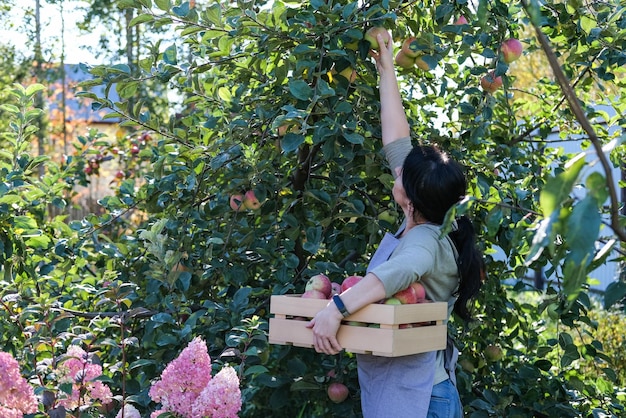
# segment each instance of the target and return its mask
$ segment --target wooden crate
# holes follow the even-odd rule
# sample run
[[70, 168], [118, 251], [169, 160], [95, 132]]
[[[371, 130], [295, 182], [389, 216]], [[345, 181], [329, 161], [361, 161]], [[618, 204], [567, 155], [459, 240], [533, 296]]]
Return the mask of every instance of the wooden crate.
[[[337, 336], [339, 342], [346, 351], [354, 353], [369, 354], [388, 357], [393, 357], [446, 349], [447, 326], [443, 323], [447, 317], [447, 302], [432, 302], [430, 303], [396, 305], [372, 304], [345, 318], [340, 327]], [[269, 324], [269, 342], [273, 344], [313, 347], [313, 337], [312, 330], [306, 327], [308, 320], [328, 304], [329, 300], [307, 299], [295, 295], [275, 295], [271, 297], [270, 308], [271, 317]], [[414, 324], [411, 328], [400, 324]]]

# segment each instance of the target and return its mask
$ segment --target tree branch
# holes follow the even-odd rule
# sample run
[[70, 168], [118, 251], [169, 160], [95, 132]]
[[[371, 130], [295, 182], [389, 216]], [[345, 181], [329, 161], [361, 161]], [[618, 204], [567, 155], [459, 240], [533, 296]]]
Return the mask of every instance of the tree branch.
[[527, 0], [522, 0], [523, 7], [529, 16], [537, 37], [541, 46], [544, 51], [558, 83], [566, 98], [570, 108], [583, 129], [587, 134], [594, 148], [602, 166], [605, 172], [606, 182], [609, 192], [611, 205], [610, 203], [611, 228], [621, 241], [626, 242], [626, 230], [620, 225], [619, 218], [619, 203], [611, 166], [602, 148], [602, 146], [593, 127], [584, 112], [567, 77], [562, 70], [555, 54], [549, 43], [548, 39], [537, 24], [533, 18], [533, 14]]

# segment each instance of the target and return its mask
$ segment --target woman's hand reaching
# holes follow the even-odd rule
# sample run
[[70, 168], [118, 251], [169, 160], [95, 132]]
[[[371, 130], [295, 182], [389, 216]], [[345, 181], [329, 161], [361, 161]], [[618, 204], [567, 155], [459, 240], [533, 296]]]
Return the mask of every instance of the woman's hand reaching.
[[370, 54], [374, 59], [376, 63], [377, 68], [382, 77], [386, 73], [395, 71], [394, 67], [393, 56], [393, 40], [390, 34], [384, 36], [378, 33], [377, 38], [379, 47], [378, 51], [374, 50], [370, 50]]

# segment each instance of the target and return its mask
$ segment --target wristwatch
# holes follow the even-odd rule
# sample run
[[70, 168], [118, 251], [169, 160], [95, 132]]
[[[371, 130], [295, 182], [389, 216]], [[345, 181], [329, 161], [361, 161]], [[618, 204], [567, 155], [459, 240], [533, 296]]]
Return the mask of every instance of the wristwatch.
[[333, 295], [332, 299], [335, 304], [337, 308], [344, 318], [350, 315], [343, 302], [339, 295], [335, 294], [336, 295]]

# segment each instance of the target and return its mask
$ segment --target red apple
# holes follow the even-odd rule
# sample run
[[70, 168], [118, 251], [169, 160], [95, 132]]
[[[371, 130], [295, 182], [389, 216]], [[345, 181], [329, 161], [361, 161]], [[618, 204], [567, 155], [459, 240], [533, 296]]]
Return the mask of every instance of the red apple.
[[353, 286], [361, 280], [364, 278], [361, 276], [356, 275], [352, 275], [345, 278], [341, 284], [341, 292], [343, 292]]
[[370, 49], [377, 50], [379, 49], [379, 43], [378, 45], [377, 34], [381, 34], [385, 43], [386, 43], [391, 39], [389, 32], [383, 27], [379, 26], [375, 26], [370, 28], [364, 35], [364, 39], [370, 43]]
[[230, 206], [233, 210], [238, 212], [239, 211], [243, 208], [243, 196], [239, 194], [235, 194], [230, 197]]
[[482, 77], [480, 83], [483, 90], [489, 93], [493, 93], [501, 87], [503, 83], [502, 76], [495, 76], [493, 71]]
[[320, 273], [310, 277], [305, 286], [305, 291], [316, 290], [321, 292], [326, 296], [323, 298], [328, 299], [331, 295], [332, 289], [332, 285], [330, 279], [325, 275]]
[[411, 58], [416, 58], [420, 54], [420, 50], [419, 45], [415, 37], [407, 37], [403, 42], [401, 47], [401, 51], [407, 56]]
[[508, 64], [518, 59], [522, 55], [523, 47], [520, 41], [514, 38], [511, 38], [506, 40], [501, 44], [500, 48], [501, 54], [502, 52], [503, 61]]
[[287, 132], [291, 130], [291, 125], [285, 124], [278, 127], [277, 132], [278, 136], [282, 137], [282, 136], [286, 135]]
[[409, 69], [414, 67], [415, 63], [415, 59], [410, 57], [405, 53], [404, 54], [403, 50], [399, 50], [395, 57], [395, 64], [404, 69]]
[[321, 299], [327, 299], [327, 296], [322, 292], [318, 290], [312, 289], [313, 290], [308, 290], [304, 292], [301, 296], [302, 298]]
[[256, 210], [260, 208], [261, 204], [255, 195], [254, 191], [252, 190], [248, 190], [243, 197], [243, 203], [244, 205], [247, 209]]
[[336, 403], [340, 403], [344, 401], [348, 397], [349, 393], [347, 386], [341, 383], [337, 382], [333, 382], [328, 386], [327, 391], [328, 396], [332, 401]]
[[418, 301], [422, 301], [422, 300], [426, 299], [426, 294], [424, 286], [419, 282], [414, 282], [409, 286], [414, 289], [417, 296]]
[[468, 24], [468, 22], [465, 16], [461, 15], [454, 23], [454, 25], [459, 25]]
[[332, 282], [331, 285], [331, 296], [335, 294], [340, 294], [341, 292], [341, 284], [334, 282]]
[[407, 288], [397, 292], [392, 296], [399, 300], [403, 304], [413, 304], [418, 302], [418, 298], [415, 289], [411, 286], [407, 287]]

